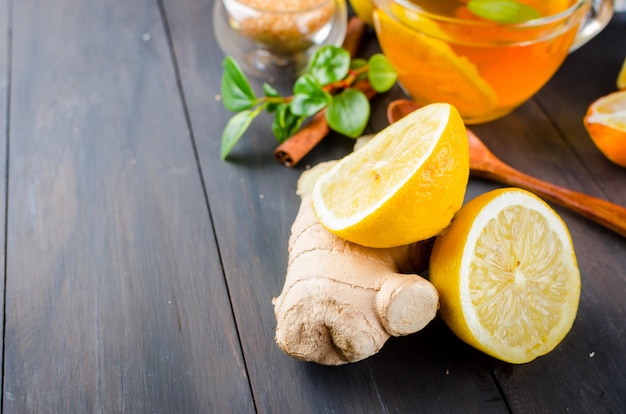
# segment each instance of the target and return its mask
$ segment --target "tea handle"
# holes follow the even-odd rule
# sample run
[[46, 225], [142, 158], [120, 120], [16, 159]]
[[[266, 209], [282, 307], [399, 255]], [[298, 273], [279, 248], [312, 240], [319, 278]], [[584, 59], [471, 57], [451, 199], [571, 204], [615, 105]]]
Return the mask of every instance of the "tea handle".
[[585, 44], [600, 32], [610, 21], [614, 13], [612, 0], [591, 0], [591, 7], [585, 19], [583, 20], [572, 45], [569, 50], [570, 53], [574, 51]]

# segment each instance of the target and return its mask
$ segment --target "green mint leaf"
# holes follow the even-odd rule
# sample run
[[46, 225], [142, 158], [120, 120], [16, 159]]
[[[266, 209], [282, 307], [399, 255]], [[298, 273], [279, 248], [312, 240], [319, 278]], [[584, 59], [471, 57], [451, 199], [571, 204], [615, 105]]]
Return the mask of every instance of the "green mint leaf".
[[353, 70], [356, 70], [361, 68], [367, 65], [368, 63], [366, 59], [360, 58], [355, 58], [351, 60], [349, 68]]
[[305, 74], [297, 78], [294, 84], [293, 90], [294, 94], [318, 94], [322, 92], [322, 88], [318, 82], [317, 82], [316, 78], [309, 74]]
[[351, 57], [349, 52], [341, 47], [333, 46], [324, 46], [317, 50], [309, 63], [308, 72], [323, 86], [342, 79], [347, 75], [349, 69]]
[[520, 23], [542, 17], [540, 13], [532, 7], [514, 0], [470, 0], [467, 6], [471, 12], [480, 17], [500, 23], [511, 24], [516, 23]]
[[221, 82], [221, 94], [223, 103], [226, 109], [231, 111], [238, 112], [242, 110], [251, 108], [255, 104], [256, 98], [255, 94], [249, 82], [241, 69], [237, 63], [232, 57], [229, 56], [224, 59], [223, 66], [224, 71]]
[[369, 69], [368, 78], [374, 90], [380, 93], [388, 91], [395, 83], [397, 79], [397, 73], [386, 57], [382, 54], [374, 54], [369, 61]]
[[[265, 97], [274, 98], [282, 98], [277, 90], [270, 85], [266, 83], [263, 83], [263, 88]], [[268, 102], [266, 109], [268, 113], [272, 113], [276, 111], [278, 106], [282, 104], [279, 102]]]
[[295, 134], [295, 133], [300, 127], [305, 118], [305, 117], [294, 115], [290, 110], [288, 104], [282, 104], [277, 107], [272, 126], [272, 131], [280, 144], [288, 138]]
[[294, 85], [294, 95], [292, 100], [289, 105], [291, 110], [295, 115], [302, 116], [312, 116], [320, 110], [328, 105], [332, 99], [332, 97], [329, 93], [325, 92], [312, 75], [304, 74], [297, 79]]
[[253, 120], [260, 111], [256, 110], [254, 111], [248, 110], [244, 110], [233, 116], [228, 122], [223, 132], [221, 144], [221, 157], [223, 161], [248, 128]]
[[369, 101], [365, 95], [361, 92], [353, 89], [347, 89], [335, 96], [329, 105], [325, 115], [330, 128], [351, 138], [357, 138], [361, 135], [367, 124], [370, 114], [370, 106]]
[[[357, 70], [362, 68], [368, 65], [368, 61], [366, 59], [358, 58], [354, 58], [350, 63], [350, 70]], [[355, 82], [358, 81], [363, 80], [368, 78], [368, 76], [367, 71], [364, 72], [359, 74], [355, 80]]]
[[288, 136], [287, 118], [289, 110], [288, 105], [283, 103], [278, 105], [276, 109], [275, 114], [273, 121], [272, 127], [272, 131], [279, 142], [283, 140]]
[[299, 94], [294, 96], [293, 100], [289, 104], [291, 108], [293, 113], [299, 116], [304, 116], [306, 117], [314, 115], [329, 104], [333, 98], [330, 95], [326, 94], [326, 96], [317, 97], [301, 94]]
[[263, 89], [265, 96], [272, 97], [280, 97], [280, 95], [278, 91], [268, 83], [263, 83]]

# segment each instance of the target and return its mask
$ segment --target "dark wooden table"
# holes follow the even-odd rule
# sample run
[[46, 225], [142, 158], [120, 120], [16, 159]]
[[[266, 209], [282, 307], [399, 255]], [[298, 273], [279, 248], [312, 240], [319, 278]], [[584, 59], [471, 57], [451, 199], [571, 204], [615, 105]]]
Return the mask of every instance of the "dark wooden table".
[[[219, 160], [220, 133], [230, 115], [219, 101], [222, 55], [212, 32], [212, 0], [62, 0], [56, 1], [0, 0], [0, 172], [0, 205], [4, 214], [2, 267], [4, 279], [2, 410], [9, 413], [413, 413], [417, 412], [626, 413], [626, 239], [560, 207], [555, 207], [570, 227], [582, 275], [582, 295], [578, 316], [571, 332], [553, 352], [527, 365], [511, 365], [494, 360], [458, 341], [438, 318], [415, 336], [391, 339], [379, 354], [359, 363], [333, 368], [297, 361], [283, 354], [274, 343], [275, 323], [271, 299], [280, 293], [286, 267], [289, 230], [299, 204], [294, 185], [305, 167], [349, 152], [352, 141], [332, 134], [293, 170], [276, 163], [271, 153], [277, 144], [269, 131], [270, 119], [261, 119], [235, 148], [230, 162]], [[617, 15], [605, 31], [569, 57], [552, 81], [532, 100], [502, 120], [472, 128], [501, 159], [534, 176], [626, 206], [626, 170], [610, 163], [595, 149], [581, 122], [586, 109], [593, 100], [615, 90], [615, 79], [626, 52], [626, 15]], [[384, 128], [386, 103], [403, 95], [396, 89], [374, 99], [369, 133]], [[468, 199], [500, 185], [472, 177], [468, 190]], [[364, 54], [378, 47], [371, 32]]]

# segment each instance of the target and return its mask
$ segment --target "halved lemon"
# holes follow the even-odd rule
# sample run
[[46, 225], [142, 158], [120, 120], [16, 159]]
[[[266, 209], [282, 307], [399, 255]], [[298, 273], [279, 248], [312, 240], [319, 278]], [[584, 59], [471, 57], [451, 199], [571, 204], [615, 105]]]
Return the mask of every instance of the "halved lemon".
[[372, 14], [375, 6], [373, 0], [350, 0], [349, 2], [357, 16], [365, 23], [369, 25], [373, 25]]
[[619, 72], [618, 75], [616, 83], [618, 90], [626, 90], [626, 59], [625, 59]]
[[583, 120], [585, 126], [596, 147], [611, 161], [623, 167], [626, 167], [626, 90], [609, 94], [598, 99], [591, 104]]
[[331, 232], [345, 239], [361, 245], [372, 247], [393, 247], [427, 239], [437, 234], [449, 224], [454, 214], [462, 205], [469, 176], [469, 164], [468, 141], [463, 122], [457, 110], [449, 104], [437, 103], [423, 107], [385, 128], [363, 147], [340, 160], [336, 165], [318, 179], [312, 193], [313, 208], [321, 224]]
[[525, 190], [514, 188], [505, 188], [486, 193], [470, 201], [460, 210], [447, 230], [436, 239], [430, 261], [430, 279], [440, 293], [441, 317], [459, 338], [478, 349], [501, 360], [513, 363], [525, 363], [551, 351], [561, 342], [571, 328], [576, 317], [580, 294], [580, 275], [569, 231], [557, 213], [538, 197]]

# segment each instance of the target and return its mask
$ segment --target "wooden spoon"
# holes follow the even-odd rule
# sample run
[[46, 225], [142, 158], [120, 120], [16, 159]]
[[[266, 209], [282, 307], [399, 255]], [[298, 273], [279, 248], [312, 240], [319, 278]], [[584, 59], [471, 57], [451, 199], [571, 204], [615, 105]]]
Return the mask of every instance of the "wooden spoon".
[[[472, 174], [531, 191], [541, 197], [561, 205], [612, 230], [621, 235], [626, 237], [626, 208], [617, 205], [601, 199], [551, 184], [525, 174], [507, 165], [495, 156], [474, 133], [467, 129], [469, 145], [470, 170]], [[387, 110], [387, 115], [389, 122], [394, 122], [418, 108], [419, 105], [409, 100], [400, 99], [390, 103]]]

